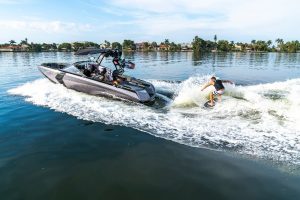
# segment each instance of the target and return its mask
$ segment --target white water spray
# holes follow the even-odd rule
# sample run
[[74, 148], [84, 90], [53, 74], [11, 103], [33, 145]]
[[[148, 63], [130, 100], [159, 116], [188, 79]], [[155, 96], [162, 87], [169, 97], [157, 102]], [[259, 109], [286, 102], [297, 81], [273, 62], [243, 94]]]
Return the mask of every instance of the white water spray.
[[229, 150], [244, 154], [276, 161], [300, 164], [300, 119], [299, 115], [300, 105], [300, 79], [295, 79], [282, 82], [249, 86], [235, 86], [225, 85], [226, 91], [222, 103], [216, 105], [214, 109], [204, 109], [202, 105], [207, 99], [209, 91], [201, 92], [201, 87], [207, 80], [209, 76], [197, 76], [180, 83], [160, 81], [155, 80], [151, 81], [157, 89], [172, 93], [176, 96], [167, 108], [163, 108], [164, 112], [147, 106], [98, 97], [88, 95], [64, 88], [62, 85], [55, 85], [46, 79], [42, 79], [27, 83], [9, 91], [9, 94], [25, 96], [25, 100], [31, 102], [36, 105], [45, 106], [60, 112], [64, 112], [82, 119], [99, 122], [130, 127], [147, 132], [153, 135], [191, 146], [202, 147], [207, 147], [220, 150]]

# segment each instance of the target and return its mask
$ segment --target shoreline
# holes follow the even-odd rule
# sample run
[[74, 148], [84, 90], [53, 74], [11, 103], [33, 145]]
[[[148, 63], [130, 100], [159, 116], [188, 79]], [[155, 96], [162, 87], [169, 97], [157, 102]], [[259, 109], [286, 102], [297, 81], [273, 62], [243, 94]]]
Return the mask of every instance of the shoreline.
[[[124, 50], [121, 52], [128, 53], [153, 53], [151, 52], [160, 53], [178, 53], [180, 52], [187, 53], [185, 52], [189, 53], [189, 52], [198, 54], [213, 53], [274, 53], [291, 54], [295, 54], [300, 53], [300, 51], [298, 52], [287, 52], [269, 51], [229, 51], [227, 52], [223, 51], [211, 52], [207, 51], [203, 52], [194, 52], [193, 50], [175, 51], [132, 51]], [[0, 53], [73, 53], [77, 51], [75, 51], [0, 51]]]

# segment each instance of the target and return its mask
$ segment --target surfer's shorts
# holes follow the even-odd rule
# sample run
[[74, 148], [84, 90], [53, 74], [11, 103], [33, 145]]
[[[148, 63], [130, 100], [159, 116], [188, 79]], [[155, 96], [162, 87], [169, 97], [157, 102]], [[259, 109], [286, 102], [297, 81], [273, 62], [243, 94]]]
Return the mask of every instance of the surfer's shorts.
[[224, 94], [224, 90], [217, 90], [219, 91], [216, 90], [212, 92], [214, 93], [212, 94], [217, 95], [223, 95]]

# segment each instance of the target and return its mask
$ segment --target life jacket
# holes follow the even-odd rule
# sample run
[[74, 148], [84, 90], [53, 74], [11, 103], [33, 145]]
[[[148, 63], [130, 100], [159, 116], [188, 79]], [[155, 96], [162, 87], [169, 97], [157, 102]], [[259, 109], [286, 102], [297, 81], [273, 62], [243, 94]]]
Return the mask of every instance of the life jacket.
[[218, 91], [222, 89], [226, 89], [225, 88], [221, 80], [216, 80], [214, 84], [215, 89]]

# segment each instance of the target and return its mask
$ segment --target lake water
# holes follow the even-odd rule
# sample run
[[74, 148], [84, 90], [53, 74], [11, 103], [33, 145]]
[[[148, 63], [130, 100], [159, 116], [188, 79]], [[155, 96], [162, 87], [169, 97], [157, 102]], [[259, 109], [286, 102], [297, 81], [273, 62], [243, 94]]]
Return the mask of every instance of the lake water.
[[[236, 53], [195, 55], [191, 52], [169, 53], [149, 53], [128, 53], [123, 56], [136, 63], [136, 69], [131, 71], [127, 70], [127, 74], [149, 81], [154, 84], [163, 103], [151, 107], [133, 103], [82, 94], [51, 83], [40, 74], [36, 66], [44, 62], [73, 62], [89, 58], [75, 56], [71, 53], [0, 53], [0, 178], [0, 199], [157, 199], [197, 199], [201, 197], [208, 199], [300, 199], [300, 193], [300, 99], [300, 54], [256, 53]], [[235, 85], [225, 85], [226, 91], [222, 102], [213, 109], [204, 109], [203, 104], [212, 88], [201, 93], [201, 87], [212, 75], [234, 81]], [[110, 66], [110, 60], [105, 62]]]

